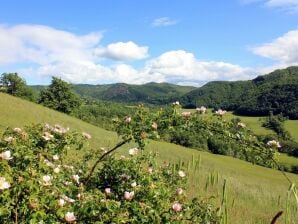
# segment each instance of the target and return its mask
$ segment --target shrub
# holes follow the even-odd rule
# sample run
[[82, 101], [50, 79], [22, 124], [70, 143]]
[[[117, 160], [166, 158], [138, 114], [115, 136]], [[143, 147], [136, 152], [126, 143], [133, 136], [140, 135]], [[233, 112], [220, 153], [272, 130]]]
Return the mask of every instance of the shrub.
[[205, 138], [198, 135], [194, 132], [181, 129], [178, 128], [178, 129], [170, 131], [170, 142], [173, 143], [187, 147], [200, 149], [202, 150], [206, 150], [207, 148], [207, 143]]
[[51, 85], [45, 89], [41, 90], [38, 103], [39, 103], [45, 106], [58, 111], [69, 114], [75, 109], [81, 105], [81, 100], [76, 94], [72, 92], [72, 86], [68, 83], [58, 78], [54, 77], [53, 76]]
[[298, 165], [281, 164], [280, 166], [279, 164], [279, 169], [284, 171], [298, 174]]
[[[91, 151], [85, 141], [92, 137], [87, 133], [79, 134], [57, 125], [53, 126], [47, 125], [36, 125], [22, 129], [18, 128], [6, 130], [0, 137], [0, 223], [7, 223], [137, 223], [219, 223], [219, 219], [213, 206], [207, 202], [198, 199], [188, 200], [186, 187], [187, 175], [184, 171], [169, 165], [157, 166], [154, 155], [141, 153], [137, 148], [129, 149], [129, 156], [118, 158], [110, 156], [105, 158], [89, 179], [90, 169], [88, 163], [106, 153], [102, 151]], [[87, 153], [76, 163], [72, 162], [67, 163], [67, 154], [72, 154], [75, 150], [80, 150]]]
[[298, 143], [293, 141], [283, 141], [282, 140], [281, 145], [282, 146], [279, 151], [285, 153], [286, 153], [291, 156], [298, 157]]
[[[127, 139], [133, 138], [139, 144], [143, 147], [145, 143], [143, 137], [154, 139], [162, 139], [174, 143], [188, 147], [196, 148], [202, 150], [209, 150], [214, 153], [219, 154], [228, 155], [260, 165], [273, 168], [277, 166], [273, 160], [276, 153], [276, 148], [268, 146], [266, 142], [261, 141], [238, 119], [229, 121], [224, 118], [224, 111], [220, 110], [220, 113], [216, 114], [212, 117], [206, 117], [200, 113], [181, 112], [179, 102], [175, 102], [172, 106], [154, 113], [150, 113], [149, 109], [142, 106], [141, 105], [135, 114], [123, 119], [116, 121], [116, 130]], [[131, 119], [127, 122], [127, 118]], [[275, 139], [273, 138], [267, 141]]]
[[285, 130], [284, 125], [283, 121], [284, 122], [287, 118], [286, 118], [281, 115], [273, 116], [272, 112], [271, 111], [269, 117], [265, 119], [262, 125], [262, 126], [272, 130], [278, 135], [278, 137], [284, 140], [288, 140], [291, 139], [291, 136], [289, 132]]
[[208, 139], [208, 148], [212, 153], [217, 154], [227, 155], [231, 155], [230, 150], [230, 149], [229, 145], [219, 138], [217, 137], [219, 136], [215, 136]]
[[[115, 121], [118, 133], [124, 136], [125, 139], [134, 139], [142, 148], [145, 144], [143, 137], [154, 139], [161, 139], [188, 147], [196, 148], [202, 150], [209, 150], [214, 153], [219, 154], [228, 155], [260, 165], [272, 168], [276, 167], [274, 160], [276, 153], [276, 148], [267, 145], [267, 142], [260, 141], [246, 126], [237, 119], [229, 121], [224, 118], [224, 113], [210, 117], [206, 117], [198, 113], [181, 112], [179, 102], [175, 102], [172, 106], [154, 113], [150, 113], [149, 109], [142, 106], [139, 107], [135, 114], [120, 120]], [[276, 139], [272, 138], [267, 141]], [[129, 122], [126, 121], [129, 117]]]

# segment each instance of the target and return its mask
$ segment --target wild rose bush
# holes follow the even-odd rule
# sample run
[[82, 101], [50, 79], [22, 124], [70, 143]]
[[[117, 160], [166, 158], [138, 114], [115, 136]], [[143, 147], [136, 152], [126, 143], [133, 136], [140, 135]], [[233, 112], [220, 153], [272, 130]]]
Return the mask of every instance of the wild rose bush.
[[171, 107], [164, 108], [154, 113], [150, 113], [149, 109], [140, 106], [135, 115], [130, 116], [129, 123], [126, 119], [116, 121], [116, 129], [120, 134], [136, 138], [144, 144], [142, 137], [144, 136], [153, 139], [161, 139], [170, 142], [188, 147], [195, 148], [202, 150], [206, 150], [216, 154], [228, 155], [260, 165], [268, 167], [275, 167], [276, 163], [272, 160], [276, 158], [277, 148], [273, 145], [268, 145], [264, 142], [260, 141], [246, 126], [237, 119], [229, 121], [224, 118], [226, 111], [221, 110], [215, 111], [212, 117], [202, 115], [206, 112], [206, 108], [202, 106], [204, 113], [202, 113], [200, 107], [195, 113], [187, 112], [181, 112], [181, 108], [179, 103], [175, 102]]
[[[198, 199], [188, 200], [186, 187], [187, 173], [181, 168], [166, 164], [158, 166], [153, 155], [143, 153], [137, 148], [131, 149], [127, 157], [116, 158], [111, 156], [105, 158], [89, 179], [87, 177], [90, 172], [88, 161], [100, 157], [105, 151], [92, 152], [86, 143], [92, 136], [87, 133], [75, 133], [58, 125], [52, 126], [48, 125], [31, 126], [24, 128], [7, 129], [0, 137], [0, 223], [151, 223], [218, 223], [220, 218], [216, 215], [216, 211], [212, 205]], [[67, 163], [67, 153], [71, 154], [74, 150], [82, 150], [87, 152], [81, 161], [73, 165]], [[143, 141], [144, 137], [132, 134], [139, 141]], [[145, 130], [140, 126], [140, 134]], [[124, 140], [127, 135], [123, 132]], [[129, 121], [126, 125], [131, 125]], [[141, 147], [144, 142], [140, 142]]]
[[159, 138], [159, 136], [157, 130], [157, 124], [153, 121], [157, 119], [158, 119], [155, 114], [150, 113], [149, 109], [145, 107], [141, 104], [137, 109], [133, 117], [129, 116], [124, 117], [124, 119], [113, 119], [116, 132], [121, 136], [123, 140], [128, 142], [133, 140], [133, 141], [137, 143], [140, 148], [140, 149], [144, 149], [145, 146], [147, 142], [145, 141], [149, 138], [154, 139]]
[[109, 158], [109, 160], [104, 163], [102, 168], [96, 172], [92, 181], [94, 185], [90, 188], [99, 189], [105, 193], [106, 198], [103, 200], [107, 204], [113, 204], [118, 208], [110, 211], [105, 205], [100, 212], [106, 215], [112, 223], [145, 223], [217, 223], [219, 220], [212, 205], [195, 199], [189, 202], [187, 198], [186, 182], [187, 176], [183, 170], [177, 170], [166, 164], [162, 166], [157, 166], [153, 154], [146, 155], [123, 157], [117, 160], [113, 158]]

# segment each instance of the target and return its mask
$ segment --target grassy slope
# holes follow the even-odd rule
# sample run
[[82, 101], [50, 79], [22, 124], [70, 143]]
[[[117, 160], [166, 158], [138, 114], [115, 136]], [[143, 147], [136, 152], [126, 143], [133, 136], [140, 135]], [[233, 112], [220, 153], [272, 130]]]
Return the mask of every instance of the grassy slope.
[[[151, 142], [148, 146], [149, 150], [159, 151], [160, 159], [173, 162], [180, 160], [186, 163], [193, 157], [197, 158], [201, 156], [202, 162], [199, 170], [195, 173], [189, 170], [191, 174], [190, 189], [191, 194], [198, 194], [205, 197], [211, 194], [215, 195], [219, 194], [223, 179], [227, 179], [228, 187], [228, 195], [229, 217], [230, 223], [268, 223], [271, 217], [285, 205], [283, 199], [286, 194], [288, 184], [280, 172], [262, 167], [256, 166], [246, 162], [229, 157], [221, 156], [184, 148], [176, 145], [160, 142]], [[47, 122], [53, 124], [58, 123], [76, 130], [89, 132], [93, 137], [91, 143], [92, 147], [110, 147], [118, 141], [116, 134], [99, 128], [63, 114], [48, 109], [41, 106], [0, 93], [0, 129], [10, 126], [15, 127], [20, 127], [30, 123]], [[211, 172], [218, 173], [219, 177], [219, 183], [213, 186], [210, 185], [206, 191], [204, 187], [206, 183], [205, 179]], [[288, 174], [293, 181], [298, 182], [298, 175]], [[298, 219], [298, 215], [294, 218]]]
[[285, 122], [285, 124], [286, 130], [290, 132], [292, 136], [295, 140], [296, 141], [298, 142], [298, 120], [289, 120]]
[[232, 113], [228, 113], [227, 117], [231, 119], [235, 117], [237, 117], [251, 129], [257, 134], [260, 135], [273, 134], [273, 131], [269, 129], [262, 127], [262, 120], [261, 122], [262, 117], [251, 117], [243, 116], [233, 115]]

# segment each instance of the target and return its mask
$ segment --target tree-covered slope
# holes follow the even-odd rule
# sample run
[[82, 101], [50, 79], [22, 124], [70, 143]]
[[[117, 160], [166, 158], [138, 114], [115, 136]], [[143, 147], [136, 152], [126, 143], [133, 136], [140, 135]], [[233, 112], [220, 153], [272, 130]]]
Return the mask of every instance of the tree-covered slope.
[[118, 84], [102, 85], [98, 85], [94, 86], [90, 85], [75, 85], [74, 90], [79, 94], [84, 97], [88, 96], [93, 98], [105, 100], [127, 102], [140, 102], [158, 104], [168, 102], [170, 98], [180, 96], [196, 88], [195, 87], [181, 86], [176, 85], [167, 83], [149, 83], [142, 85], [133, 85], [122, 83], [116, 83]]
[[[96, 99], [119, 102], [130, 102], [128, 103], [138, 102], [156, 104], [161, 104], [171, 102], [171, 100], [176, 100], [176, 99], [192, 90], [196, 89], [195, 87], [187, 86], [181, 86], [173, 84], [167, 83], [156, 83], [152, 82], [147, 84], [139, 85], [134, 85], [122, 83], [99, 85], [79, 84], [73, 86], [75, 92], [81, 96], [85, 98], [89, 98]], [[38, 91], [44, 88], [44, 86], [32, 86], [32, 88]]]
[[298, 66], [294, 66], [284, 69], [277, 70], [269, 74], [262, 76], [260, 76], [252, 80], [230, 82], [226, 81], [216, 82], [211, 82], [203, 86], [184, 95], [181, 99], [184, 106], [190, 108], [203, 105], [209, 107], [218, 108], [222, 108], [230, 110], [235, 110], [236, 113], [243, 115], [268, 115], [269, 111], [273, 111], [274, 114], [282, 113], [294, 119], [298, 118]]
[[[194, 108], [201, 105], [214, 108], [221, 108], [234, 111], [240, 115], [250, 115], [259, 116], [268, 115], [271, 110], [275, 114], [283, 113], [293, 119], [298, 119], [298, 66], [293, 66], [288, 68], [277, 70], [269, 74], [258, 77], [252, 80], [244, 81], [218, 81], [210, 82], [199, 88], [187, 86], [181, 86], [168, 83], [149, 83], [141, 85], [133, 85], [121, 83], [102, 85], [90, 85], [84, 84], [74, 85], [74, 91], [84, 98], [129, 103], [169, 104], [173, 101], [180, 100], [183, 106], [187, 108]], [[46, 86], [32, 86], [35, 90], [39, 91]]]
[[202, 105], [215, 108], [223, 108], [231, 110], [235, 109], [238, 104], [241, 97], [241, 93], [253, 87], [252, 81], [237, 81], [233, 82], [221, 81], [214, 81], [208, 83], [205, 85], [184, 95], [181, 99], [181, 101], [184, 107], [193, 108], [197, 106], [202, 106]]
[[276, 114], [281, 113], [288, 116], [293, 119], [298, 119], [298, 67], [288, 67], [290, 68], [275, 71], [267, 75], [257, 77], [256, 79], [252, 80], [254, 86], [246, 92], [242, 94], [244, 100], [240, 102], [235, 112], [239, 114], [248, 115], [268, 115], [269, 111], [271, 111]]

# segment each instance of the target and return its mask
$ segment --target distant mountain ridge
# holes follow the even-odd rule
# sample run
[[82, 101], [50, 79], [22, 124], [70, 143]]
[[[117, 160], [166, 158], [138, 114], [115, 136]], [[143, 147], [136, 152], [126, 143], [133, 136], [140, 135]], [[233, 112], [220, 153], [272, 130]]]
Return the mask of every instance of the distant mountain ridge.
[[[76, 93], [82, 97], [92, 99], [97, 99], [101, 100], [118, 102], [135, 103], [165, 104], [172, 101], [172, 100], [176, 100], [185, 94], [197, 88], [196, 87], [188, 86], [183, 86], [167, 83], [159, 83], [152, 82], [140, 85], [137, 85], [122, 83], [99, 85], [81, 84], [73, 85], [73, 88]], [[32, 88], [39, 91], [47, 86], [32, 86]]]
[[[147, 84], [137, 85], [122, 83], [99, 85], [80, 84], [74, 85], [74, 91], [82, 97], [93, 100], [100, 100], [127, 103], [146, 103], [158, 105], [167, 104], [178, 100], [186, 108], [195, 108], [198, 106], [205, 106], [211, 108], [220, 108], [233, 111], [238, 114], [256, 116], [268, 115], [270, 111], [276, 114], [282, 113], [287, 116], [293, 119], [298, 119], [298, 66], [294, 66], [284, 69], [280, 69], [272, 72], [266, 75], [260, 76], [252, 80], [244, 81], [213, 81], [208, 83], [203, 86], [198, 88], [190, 86], [183, 86], [167, 83], [156, 83], [152, 82]], [[32, 88], [39, 91], [47, 86], [32, 86]]]
[[284, 69], [280, 69], [263, 76], [259, 76], [253, 80], [243, 81], [220, 81], [210, 82], [203, 86], [187, 93], [180, 98], [182, 105], [189, 108], [194, 108], [202, 105], [214, 108], [222, 108], [228, 110], [234, 110], [236, 114], [247, 115], [267, 115], [271, 111], [276, 114], [281, 113], [294, 119], [298, 119], [298, 66], [294, 66]]

